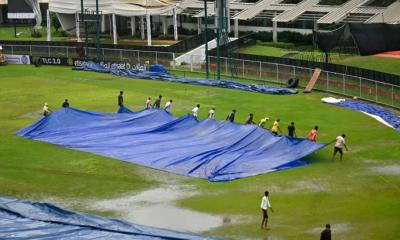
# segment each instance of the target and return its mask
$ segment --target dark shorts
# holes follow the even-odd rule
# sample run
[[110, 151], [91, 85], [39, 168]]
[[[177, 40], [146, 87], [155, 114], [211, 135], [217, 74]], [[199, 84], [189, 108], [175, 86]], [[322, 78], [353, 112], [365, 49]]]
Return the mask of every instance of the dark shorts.
[[276, 132], [272, 131], [272, 134], [277, 135], [278, 135], [278, 132]]
[[267, 210], [262, 209], [263, 218], [268, 218], [268, 215]]
[[334, 153], [335, 155], [338, 151], [342, 156], [343, 154], [343, 150], [341, 148], [335, 147], [334, 149]]

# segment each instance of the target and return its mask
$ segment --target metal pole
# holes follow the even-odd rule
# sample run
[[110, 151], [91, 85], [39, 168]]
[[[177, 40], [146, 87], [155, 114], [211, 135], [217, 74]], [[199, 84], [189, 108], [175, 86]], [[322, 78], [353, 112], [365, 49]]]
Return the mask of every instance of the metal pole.
[[329, 90], [329, 74], [330, 73], [326, 72], [326, 79], [327, 81], [326, 90]]
[[261, 81], [262, 77], [262, 63], [260, 60], [259, 65], [259, 78]]
[[87, 23], [84, 18], [84, 7], [83, 0], [81, 0], [81, 16], [80, 21], [84, 22], [85, 36], [85, 59], [87, 59], [88, 55], [87, 57], [88, 51], [88, 38], [87, 27]]
[[218, 25], [217, 32], [217, 80], [220, 80], [220, 29]]
[[193, 71], [193, 55], [190, 55], [190, 67], [192, 73]]
[[392, 85], [392, 106], [394, 106], [394, 85]]
[[245, 75], [245, 67], [244, 60], [242, 60], [242, 75], [243, 79]]
[[97, 60], [100, 60], [101, 53], [100, 46], [100, 22], [99, 9], [99, 5], [98, 0], [96, 0], [96, 50]]
[[375, 98], [377, 103], [378, 101], [378, 86], [376, 81], [375, 80], [375, 84], [376, 92], [375, 90], [376, 97]]
[[173, 53], [173, 70], [177, 69], [176, 68], [175, 59], [175, 54], [173, 51], [172, 55]]
[[359, 78], [359, 97], [363, 96], [362, 95], [361, 84], [362, 86], [361, 77], [359, 77]]
[[205, 29], [204, 33], [205, 43], [205, 61], [206, 75], [206, 79], [210, 78], [209, 77], [209, 69], [208, 52], [208, 38], [207, 34], [208, 30], [207, 21], [208, 21], [207, 6], [207, 0], [204, 0], [204, 21]]
[[343, 92], [345, 95], [346, 91], [346, 83], [345, 76], [343, 73]]

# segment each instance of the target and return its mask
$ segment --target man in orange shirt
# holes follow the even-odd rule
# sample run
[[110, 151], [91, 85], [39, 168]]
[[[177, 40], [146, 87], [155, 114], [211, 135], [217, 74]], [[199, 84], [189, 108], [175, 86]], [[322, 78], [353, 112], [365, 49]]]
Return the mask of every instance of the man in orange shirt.
[[312, 141], [316, 142], [318, 129], [318, 126], [315, 126], [310, 132], [308, 135], [308, 139]]

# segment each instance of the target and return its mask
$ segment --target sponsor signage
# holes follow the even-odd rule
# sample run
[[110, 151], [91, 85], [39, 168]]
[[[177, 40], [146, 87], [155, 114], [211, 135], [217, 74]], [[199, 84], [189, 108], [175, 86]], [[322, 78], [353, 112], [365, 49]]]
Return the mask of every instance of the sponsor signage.
[[[139, 64], [133, 64], [126, 62], [122, 62], [104, 61], [97, 62], [107, 69], [111, 69], [128, 70], [141, 71], [145, 71], [146, 69], [146, 65], [138, 63]], [[80, 67], [84, 66], [89, 62], [85, 60], [74, 59], [74, 66], [76, 67]]]
[[8, 13], [7, 15], [8, 19], [34, 19], [35, 17], [33, 10], [30, 5], [29, 6], [25, 0], [9, 0], [8, 3]]
[[[40, 63], [44, 65], [62, 65], [66, 66], [67, 65], [71, 66], [73, 60], [71, 59], [66, 58], [62, 57], [39, 57]], [[34, 62], [35, 57], [34, 59], [33, 57], [32, 62]]]
[[[37, 58], [38, 59], [39, 59], [41, 64], [44, 65], [60, 65], [78, 67], [82, 67], [88, 64], [89, 61], [81, 59], [72, 58], [58, 57], [33, 57], [31, 62], [35, 62]], [[108, 69], [130, 70], [139, 71], [146, 71], [146, 65], [144, 64], [137, 63], [137, 64], [126, 62], [103, 61], [99, 62], [99, 64]]]
[[30, 57], [26, 55], [8, 55], [6, 54], [4, 55], [8, 64], [30, 64]]

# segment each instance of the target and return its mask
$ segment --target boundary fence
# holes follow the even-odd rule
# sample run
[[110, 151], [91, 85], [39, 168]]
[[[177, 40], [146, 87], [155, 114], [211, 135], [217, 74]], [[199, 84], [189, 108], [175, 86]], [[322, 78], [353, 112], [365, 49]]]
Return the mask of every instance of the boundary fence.
[[[229, 43], [225, 46], [222, 46], [221, 55], [243, 60], [256, 61], [267, 62], [300, 67], [311, 68], [320, 68], [327, 71], [343, 74], [362, 77], [363, 78], [396, 85], [400, 85], [400, 75], [396, 75], [377, 71], [350, 66], [337, 64], [320, 62], [303, 60], [301, 59], [287, 58], [268, 56], [245, 54], [236, 52], [232, 52], [232, 49], [235, 49], [256, 44], [255, 34], [249, 34]], [[216, 56], [216, 48], [210, 51], [210, 55]], [[227, 52], [231, 53], [228, 55]]]
[[[300, 90], [306, 86], [313, 72], [314, 68], [265, 61], [240, 59], [238, 58], [225, 58], [223, 57], [221, 61], [221, 75], [226, 79], [251, 82], [261, 84], [269, 84], [281, 86], [285, 86], [288, 79], [292, 77], [298, 77]], [[355, 96], [362, 99], [399, 109], [400, 109], [400, 84], [393, 84], [339, 72], [335, 72], [323, 69], [314, 89], [330, 93], [351, 97]], [[148, 51], [120, 49], [114, 49], [102, 48], [103, 56], [108, 57], [103, 61], [108, 61], [145, 64], [147, 61], [151, 64], [162, 64], [170, 70], [182, 72], [185, 74], [197, 77], [205, 77], [205, 68], [204, 61], [198, 61], [202, 56], [192, 55], [189, 61], [180, 66], [176, 66], [175, 59], [178, 55], [172, 52]], [[60, 65], [68, 63], [65, 59], [80, 60], [78, 50], [76, 46], [47, 46], [25, 45], [6, 45], [3, 45], [4, 54], [28, 55], [34, 57], [39, 57], [50, 58], [45, 64]], [[215, 70], [212, 69], [216, 62], [216, 56], [209, 56], [209, 62], [211, 69], [211, 79], [215, 74]], [[238, 75], [232, 79], [230, 72], [230, 65], [233, 61], [237, 69]], [[96, 48], [89, 48], [90, 54], [96, 54]], [[69, 65], [73, 65], [73, 61], [69, 61]]]

